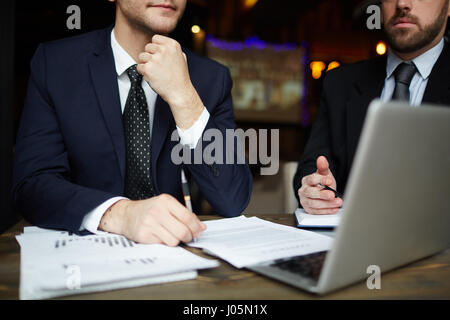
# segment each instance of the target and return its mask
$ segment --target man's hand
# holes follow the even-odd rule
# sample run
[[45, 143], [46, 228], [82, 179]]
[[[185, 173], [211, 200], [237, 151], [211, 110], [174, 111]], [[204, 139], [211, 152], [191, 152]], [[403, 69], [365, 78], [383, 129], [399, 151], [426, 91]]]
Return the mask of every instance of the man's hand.
[[100, 229], [110, 232], [123, 235], [129, 239], [140, 243], [153, 244], [158, 243], [170, 246], [176, 246], [181, 242], [187, 243], [193, 240], [193, 238], [199, 238], [201, 234], [207, 227], [200, 221], [195, 214], [191, 212], [170, 195], [164, 194], [148, 199], [139, 201], [121, 200], [115, 203], [104, 215], [100, 223]]
[[142, 74], [154, 91], [158, 94], [169, 104], [177, 126], [184, 130], [189, 129], [200, 116], [203, 111], [204, 106], [190, 79], [186, 57], [177, 41], [167, 37], [158, 35], [152, 37], [152, 42], [146, 45], [145, 51], [139, 55], [140, 63], [137, 68], [138, 72]]
[[298, 191], [301, 204], [306, 212], [313, 214], [336, 214], [343, 203], [343, 200], [339, 198], [335, 198], [334, 192], [328, 190], [324, 190], [318, 186], [320, 184], [336, 190], [336, 181], [329, 168], [329, 164], [327, 160], [323, 155], [317, 159], [317, 171], [310, 175], [303, 177], [302, 182], [302, 186]]

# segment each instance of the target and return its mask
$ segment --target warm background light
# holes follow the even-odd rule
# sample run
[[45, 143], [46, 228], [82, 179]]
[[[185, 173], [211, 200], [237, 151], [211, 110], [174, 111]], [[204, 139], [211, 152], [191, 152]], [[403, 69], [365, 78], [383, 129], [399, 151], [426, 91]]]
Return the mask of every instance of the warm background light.
[[259, 0], [242, 0], [242, 5], [245, 10], [248, 10], [252, 8], [258, 1]]
[[387, 47], [385, 43], [381, 41], [377, 44], [376, 49], [376, 51], [378, 55], [384, 55], [387, 51]]
[[326, 66], [324, 62], [320, 61], [314, 61], [310, 63], [310, 67], [312, 71], [312, 76], [314, 79], [318, 79], [321, 77], [323, 69], [324, 70], [325, 70]]
[[191, 28], [191, 32], [195, 34], [199, 33], [201, 29], [198, 25], [193, 25]]
[[327, 70], [327, 72], [331, 70], [339, 67], [340, 65], [340, 63], [336, 61], [333, 61], [329, 63]]

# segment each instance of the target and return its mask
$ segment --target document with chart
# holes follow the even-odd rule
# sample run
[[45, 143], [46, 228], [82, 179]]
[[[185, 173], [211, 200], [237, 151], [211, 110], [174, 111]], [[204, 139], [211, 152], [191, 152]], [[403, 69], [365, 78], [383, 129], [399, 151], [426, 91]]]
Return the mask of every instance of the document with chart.
[[153, 245], [138, 244], [119, 235], [111, 234], [83, 236], [78, 236], [64, 232], [39, 229], [27, 229], [23, 234], [16, 236], [21, 248], [21, 266], [20, 299], [37, 299], [96, 291], [100, 291], [195, 278], [199, 269], [212, 268], [218, 266], [217, 261], [200, 257], [180, 247], [169, 247], [157, 244]]

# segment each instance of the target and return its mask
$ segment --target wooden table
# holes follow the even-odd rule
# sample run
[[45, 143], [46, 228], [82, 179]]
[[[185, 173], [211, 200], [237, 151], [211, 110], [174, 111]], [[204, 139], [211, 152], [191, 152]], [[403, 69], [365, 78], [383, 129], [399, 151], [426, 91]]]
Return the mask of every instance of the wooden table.
[[[421, 260], [399, 269], [383, 274], [381, 280], [381, 290], [368, 290], [364, 281], [324, 296], [317, 296], [248, 271], [244, 269], [238, 270], [222, 260], [220, 267], [212, 269], [200, 271], [197, 279], [121, 290], [65, 297], [62, 299], [174, 299], [178, 300], [243, 299], [259, 300], [270, 299], [282, 299], [286, 300], [297, 299], [450, 299], [450, 249], [434, 256]], [[0, 299], [18, 299], [20, 267], [20, 248], [14, 236], [23, 231], [24, 222], [20, 222], [9, 231], [0, 236]], [[258, 217], [274, 222], [294, 226], [294, 215], [282, 214], [276, 215], [263, 215]], [[187, 249], [201, 256], [205, 256], [199, 249], [189, 248]], [[219, 218], [212, 216], [201, 216], [201, 220], [209, 220]]]

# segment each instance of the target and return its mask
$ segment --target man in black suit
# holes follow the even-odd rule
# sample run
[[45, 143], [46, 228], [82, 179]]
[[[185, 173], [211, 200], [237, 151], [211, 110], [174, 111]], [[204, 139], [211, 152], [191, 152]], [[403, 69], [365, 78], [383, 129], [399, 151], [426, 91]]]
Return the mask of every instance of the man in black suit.
[[449, 0], [382, 0], [382, 18], [385, 32], [390, 49], [387, 57], [362, 62], [341, 67], [328, 73], [325, 79], [318, 116], [294, 178], [294, 191], [306, 212], [313, 214], [336, 214], [344, 201], [340, 198], [335, 198], [334, 192], [323, 189], [327, 186], [342, 193], [345, 189], [368, 106], [373, 99], [380, 98], [385, 101], [392, 99], [408, 101], [412, 107], [418, 107], [422, 103], [430, 103], [450, 105], [450, 52], [449, 45], [444, 39], [447, 21], [450, 15]]
[[[232, 84], [228, 69], [218, 63], [182, 49], [176, 41], [166, 36], [175, 28], [185, 9], [186, 0], [109, 0], [116, 3], [116, 19], [113, 27], [40, 45], [33, 58], [27, 96], [17, 137], [13, 179], [13, 196], [15, 204], [28, 221], [40, 227], [65, 229], [77, 233], [87, 231], [94, 233], [109, 232], [121, 234], [140, 243], [161, 243], [173, 246], [199, 237], [206, 226], [184, 206], [181, 185], [181, 166], [173, 153], [180, 143], [187, 147], [183, 151], [192, 159], [181, 164], [196, 182], [201, 192], [219, 214], [226, 217], [239, 215], [249, 202], [252, 180], [248, 164], [227, 164], [209, 159], [194, 161], [198, 150], [203, 156], [208, 145], [202, 137], [210, 129], [225, 135], [226, 130], [235, 128], [231, 91]], [[178, 133], [180, 140], [172, 139]]]

